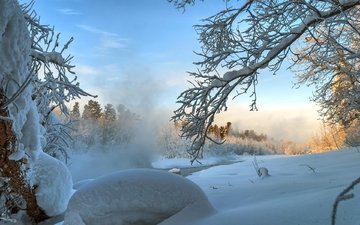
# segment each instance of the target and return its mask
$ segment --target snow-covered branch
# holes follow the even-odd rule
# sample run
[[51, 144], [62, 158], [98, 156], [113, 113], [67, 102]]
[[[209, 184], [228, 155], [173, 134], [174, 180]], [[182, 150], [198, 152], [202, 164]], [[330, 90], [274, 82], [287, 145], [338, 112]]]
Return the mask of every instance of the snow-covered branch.
[[[255, 1], [248, 1], [239, 7], [229, 6], [224, 10], [204, 20], [203, 24], [195, 26], [199, 36], [199, 40], [202, 45], [202, 51], [197, 54], [203, 57], [201, 61], [194, 63], [199, 66], [198, 72], [190, 73], [194, 78], [189, 89], [180, 94], [178, 101], [181, 105], [175, 112], [173, 119], [177, 121], [186, 121], [183, 130], [183, 136], [194, 140], [190, 152], [195, 159], [201, 150], [207, 136], [208, 128], [213, 121], [216, 113], [227, 109], [226, 102], [231, 94], [238, 96], [249, 92], [253, 99], [250, 110], [256, 110], [256, 96], [255, 87], [257, 83], [257, 77], [261, 69], [268, 68], [275, 73], [289, 55], [293, 53], [292, 46], [302, 37], [311, 37], [312, 31], [316, 28], [328, 24], [341, 27], [345, 22], [352, 25], [352, 12], [359, 5], [360, 1], [307, 1], [303, 0], [291, 1]], [[179, 8], [195, 1], [171, 1]], [[220, 75], [217, 71], [221, 70], [229, 70]], [[333, 40], [335, 37], [330, 36]]]
[[313, 99], [320, 107], [320, 115], [328, 123], [332, 125], [339, 124], [345, 127], [349, 127], [360, 118], [359, 110], [360, 108], [360, 66], [360, 58], [358, 54], [359, 50], [358, 44], [360, 40], [359, 6], [355, 8], [342, 17], [338, 17], [337, 20], [328, 22], [314, 28], [308, 32], [312, 35], [307, 37], [300, 49], [296, 50], [294, 61], [298, 71], [298, 85], [307, 84], [315, 87]]

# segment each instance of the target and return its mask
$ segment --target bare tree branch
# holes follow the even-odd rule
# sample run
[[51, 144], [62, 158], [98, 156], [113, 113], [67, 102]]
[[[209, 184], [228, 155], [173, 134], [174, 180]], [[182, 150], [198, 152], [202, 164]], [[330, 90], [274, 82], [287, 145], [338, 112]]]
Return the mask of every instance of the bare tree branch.
[[354, 187], [360, 183], [360, 177], [356, 179], [347, 187], [337, 196], [333, 205], [331, 217], [331, 225], [335, 225], [336, 223], [336, 218], [338, 206], [340, 202], [351, 199], [354, 197], [354, 193], [348, 193], [355, 188]]
[[[310, 37], [315, 28], [329, 24], [339, 27], [351, 27], [344, 24], [352, 24], [349, 18], [353, 19], [352, 10], [360, 4], [359, 0], [339, 1], [307, 1], [303, 0], [289, 1], [279, 1], [273, 0], [265, 1], [256, 0], [248, 1], [239, 7], [230, 7], [204, 20], [203, 24], [195, 26], [202, 48], [201, 52], [196, 54], [202, 57], [202, 61], [196, 62], [199, 67], [198, 72], [189, 74], [194, 77], [193, 86], [179, 95], [178, 102], [182, 105], [174, 112], [173, 121], [186, 121], [182, 131], [184, 137], [193, 139], [193, 143], [189, 152], [194, 158], [198, 156], [207, 137], [207, 132], [216, 114], [227, 109], [226, 103], [230, 95], [236, 91], [236, 96], [248, 93], [254, 98], [250, 110], [256, 110], [256, 92], [257, 76], [263, 68], [267, 68], [276, 73], [286, 58], [294, 52], [290, 48], [302, 37]], [[195, 1], [172, 1], [179, 8]], [[328, 31], [329, 38], [338, 41], [345, 33], [338, 33], [334, 36]], [[222, 76], [217, 74], [219, 67], [227, 70]], [[311, 49], [315, 51], [322, 46], [315, 42]], [[339, 42], [339, 46], [346, 48], [347, 44]]]

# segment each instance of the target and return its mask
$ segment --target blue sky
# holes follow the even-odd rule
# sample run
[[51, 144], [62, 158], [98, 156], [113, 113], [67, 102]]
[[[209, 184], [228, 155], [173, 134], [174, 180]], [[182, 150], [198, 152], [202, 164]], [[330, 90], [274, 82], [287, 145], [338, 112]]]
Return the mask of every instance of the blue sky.
[[[141, 107], [144, 113], [157, 108], [165, 108], [172, 111], [177, 107], [175, 101], [180, 92], [188, 86], [186, 71], [193, 71], [197, 68], [192, 63], [201, 59], [192, 52], [199, 50], [199, 45], [193, 25], [197, 24], [202, 19], [212, 15], [218, 11], [225, 8], [225, 4], [223, 0], [204, 1], [198, 1], [196, 5], [188, 7], [185, 12], [178, 10], [166, 0], [104, 0], [100, 1], [90, 0], [37, 0], [34, 8], [41, 17], [42, 24], [52, 24], [61, 35], [64, 42], [72, 36], [76, 39], [68, 52], [75, 56], [74, 61], [81, 85], [86, 90], [99, 96], [98, 100], [103, 104], [110, 103], [117, 104], [122, 103], [133, 109]], [[275, 125], [277, 120], [284, 119], [284, 115], [299, 121], [300, 116], [304, 119], [313, 121], [316, 114], [314, 104], [310, 102], [311, 88], [292, 89], [292, 83], [294, 74], [285, 67], [275, 76], [266, 72], [260, 74], [258, 90], [258, 100], [259, 108], [263, 112], [250, 116], [251, 120], [261, 124], [265, 124], [264, 118], [273, 118]], [[245, 125], [251, 127], [241, 119], [242, 115], [248, 115], [248, 106], [251, 101], [246, 95], [230, 102], [230, 111], [221, 119], [231, 121], [240, 121], [239, 126]]]

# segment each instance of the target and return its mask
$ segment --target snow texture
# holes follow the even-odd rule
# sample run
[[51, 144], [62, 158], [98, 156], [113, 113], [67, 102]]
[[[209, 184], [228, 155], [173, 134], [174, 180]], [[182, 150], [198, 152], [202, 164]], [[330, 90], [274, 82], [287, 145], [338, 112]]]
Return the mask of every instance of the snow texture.
[[[71, 198], [67, 209], [65, 215], [64, 225], [96, 225], [100, 224], [104, 225], [147, 224], [157, 224], [168, 218], [170, 219], [161, 224], [172, 224], [173, 220], [186, 221], [189, 219], [193, 220], [197, 218], [212, 214], [214, 210], [203, 191], [195, 184], [186, 178], [163, 171], [148, 169], [132, 169], [118, 172], [102, 177], [91, 182], [79, 189]], [[199, 214], [193, 215], [196, 208], [201, 209]], [[190, 216], [188, 217], [180, 216], [185, 214]], [[180, 218], [176, 217], [179, 212]]]
[[[40, 139], [40, 125], [37, 110], [31, 96], [32, 92], [32, 86], [28, 85], [30, 81], [30, 76], [29, 67], [31, 60], [30, 56], [31, 40], [22, 11], [19, 7], [18, 2], [14, 0], [4, 0], [0, 2], [0, 60], [1, 64], [0, 69], [0, 78], [1, 86], [6, 88], [4, 91], [8, 101], [13, 101], [8, 106], [9, 117], [12, 122], [13, 129], [16, 135], [17, 140], [21, 140], [22, 145], [30, 157], [30, 159], [36, 159], [38, 154], [41, 150]], [[21, 91], [21, 95], [17, 94]]]
[[70, 172], [64, 164], [60, 161], [52, 157], [47, 154], [43, 152], [39, 154], [38, 160], [34, 164], [32, 168], [31, 175], [32, 178], [31, 183], [35, 188], [35, 193], [38, 205], [43, 209], [48, 216], [53, 216], [61, 214], [65, 211], [70, 198], [73, 193], [72, 185], [73, 187], [72, 178]]

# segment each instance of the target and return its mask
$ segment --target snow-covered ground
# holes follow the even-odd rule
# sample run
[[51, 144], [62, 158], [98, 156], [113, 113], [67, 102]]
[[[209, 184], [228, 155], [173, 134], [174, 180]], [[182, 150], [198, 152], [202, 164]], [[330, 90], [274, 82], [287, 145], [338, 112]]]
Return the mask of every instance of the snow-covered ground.
[[[216, 166], [197, 172], [187, 177], [202, 189], [215, 209], [217, 211], [190, 222], [180, 224], [209, 225], [218, 225], [222, 224], [233, 225], [261, 225], [266, 224], [273, 225], [318, 225], [331, 224], [331, 212], [333, 203], [337, 195], [356, 178], [360, 176], [360, 150], [355, 148], [349, 148], [341, 150], [320, 154], [293, 156], [270, 155], [256, 157], [260, 167], [266, 167], [271, 175], [262, 179], [258, 177], [253, 166], [254, 156], [242, 156], [241, 161], [233, 164]], [[360, 187], [356, 186], [353, 191], [355, 198], [340, 203], [338, 211], [337, 224], [360, 224]], [[183, 160], [168, 160], [162, 159], [153, 163], [156, 167], [163, 168], [177, 167], [183, 168], [190, 164]], [[83, 165], [83, 172], [87, 178], [96, 178], [98, 174], [91, 174], [94, 169], [94, 165], [88, 164]], [[195, 214], [197, 211], [183, 212], [174, 220], [163, 223], [169, 225], [179, 224], [177, 221], [189, 216], [187, 213]], [[206, 165], [218, 162], [214, 159], [204, 160]], [[109, 167], [113, 170], [114, 165], [110, 163]], [[167, 182], [163, 180], [162, 185]]]
[[[330, 224], [332, 205], [337, 195], [356, 178], [360, 176], [360, 152], [355, 148], [321, 154], [297, 156], [283, 156], [279, 157], [267, 156], [261, 156], [257, 157], [260, 166], [268, 168], [271, 176], [263, 179], [258, 178], [252, 165], [253, 157], [248, 157], [245, 162], [230, 165], [214, 167], [188, 177], [202, 188], [215, 208], [220, 212], [195, 224], [202, 224], [253, 225], [273, 224], [304, 225]], [[338, 212], [337, 224], [360, 224], [360, 186], [354, 189], [355, 198], [341, 203]]]

